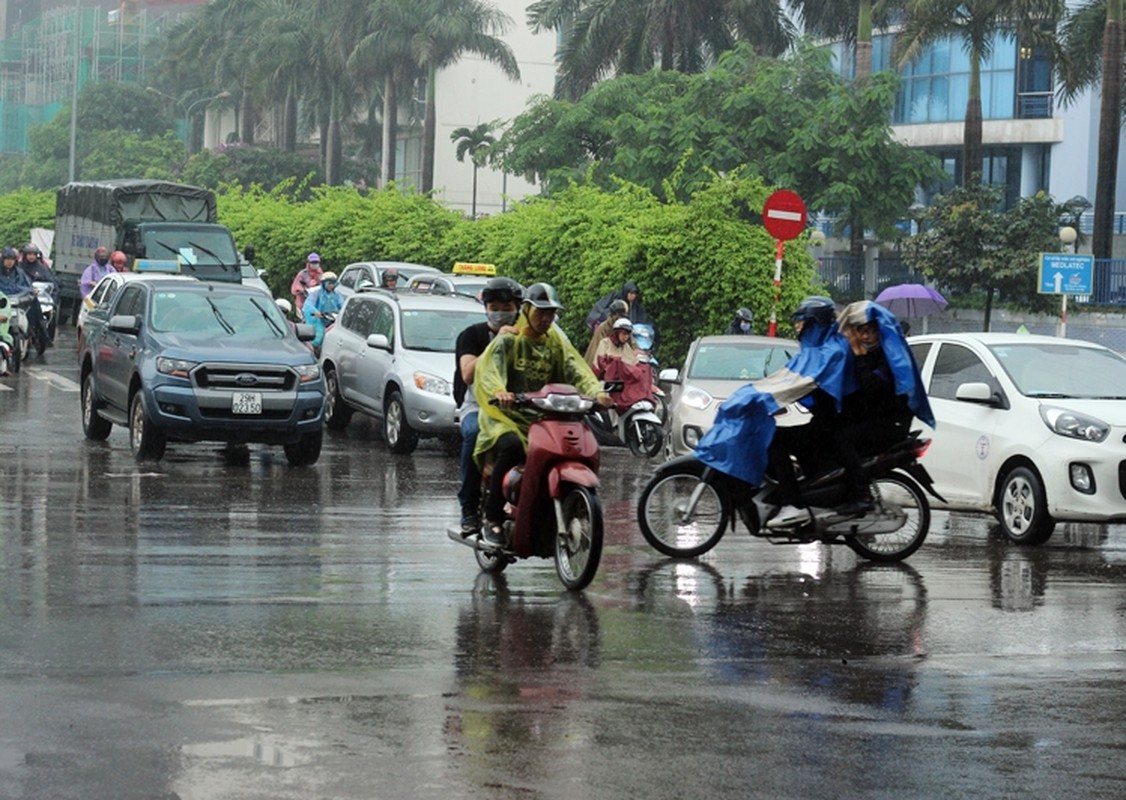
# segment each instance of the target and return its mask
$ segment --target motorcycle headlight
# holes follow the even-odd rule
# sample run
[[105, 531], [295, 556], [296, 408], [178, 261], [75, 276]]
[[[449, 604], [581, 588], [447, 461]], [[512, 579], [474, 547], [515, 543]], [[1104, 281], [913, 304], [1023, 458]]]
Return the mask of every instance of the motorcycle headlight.
[[681, 396], [681, 402], [685, 405], [700, 410], [705, 410], [714, 402], [714, 398], [710, 394], [703, 390], [693, 386], [687, 386]]
[[309, 365], [302, 365], [294, 367], [299, 378], [299, 382], [303, 383], [317, 380], [321, 377], [321, 372], [319, 364], [313, 364]]
[[156, 368], [159, 373], [187, 379], [191, 370], [195, 367], [197, 362], [181, 359], [176, 359], [165, 357], [158, 357], [156, 361]]
[[1107, 438], [1110, 428], [1108, 424], [1096, 418], [1070, 410], [1051, 406], [1040, 406], [1039, 412], [1047, 427], [1054, 433], [1066, 437], [1095, 442], [1102, 442]]
[[578, 414], [590, 411], [594, 404], [594, 400], [575, 394], [548, 394], [547, 396], [532, 399], [532, 404], [541, 409], [558, 413]]
[[448, 380], [422, 372], [416, 372], [413, 377], [416, 388], [425, 392], [442, 395], [452, 395], [450, 383]]

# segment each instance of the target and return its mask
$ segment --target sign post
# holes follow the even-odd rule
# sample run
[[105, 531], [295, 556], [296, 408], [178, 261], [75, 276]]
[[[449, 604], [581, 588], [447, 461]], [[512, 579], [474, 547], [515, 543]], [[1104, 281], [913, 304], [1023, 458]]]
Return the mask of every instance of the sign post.
[[776, 238], [774, 285], [774, 298], [767, 335], [773, 337], [777, 335], [777, 308], [780, 301], [780, 289], [782, 273], [784, 242], [796, 238], [805, 229], [807, 221], [807, 212], [804, 203], [797, 194], [788, 190], [782, 189], [774, 192], [767, 198], [763, 208], [763, 223], [766, 231]]
[[1054, 253], [1040, 253], [1039, 285], [1038, 292], [1042, 294], [1061, 294], [1061, 318], [1058, 335], [1066, 339], [1067, 309], [1067, 295], [1088, 295], [1092, 293], [1094, 257], [1090, 254]]

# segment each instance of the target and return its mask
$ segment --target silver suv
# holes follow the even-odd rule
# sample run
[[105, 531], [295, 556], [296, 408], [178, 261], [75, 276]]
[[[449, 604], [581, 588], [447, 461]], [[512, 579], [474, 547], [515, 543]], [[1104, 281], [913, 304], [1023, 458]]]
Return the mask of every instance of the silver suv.
[[356, 410], [382, 420], [383, 435], [392, 453], [411, 453], [421, 438], [438, 436], [454, 439], [459, 435], [452, 389], [455, 361], [454, 353], [457, 336], [468, 326], [485, 320], [484, 307], [472, 299], [394, 292], [374, 288], [350, 296], [323, 340], [321, 362], [326, 384], [325, 425], [333, 430], [345, 428]]

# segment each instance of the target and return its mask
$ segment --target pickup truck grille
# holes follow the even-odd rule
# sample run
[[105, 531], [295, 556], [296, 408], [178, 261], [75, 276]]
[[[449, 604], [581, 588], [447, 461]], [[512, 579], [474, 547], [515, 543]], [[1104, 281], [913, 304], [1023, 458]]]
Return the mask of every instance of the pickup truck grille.
[[192, 372], [192, 380], [195, 386], [202, 389], [237, 391], [257, 391], [261, 392], [292, 391], [297, 383], [297, 375], [287, 368], [262, 365], [202, 364]]

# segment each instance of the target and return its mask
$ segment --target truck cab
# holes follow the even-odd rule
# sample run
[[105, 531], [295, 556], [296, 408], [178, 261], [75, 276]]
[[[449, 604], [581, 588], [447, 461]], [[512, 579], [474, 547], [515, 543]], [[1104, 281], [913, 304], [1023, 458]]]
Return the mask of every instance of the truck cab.
[[236, 283], [241, 281], [241, 260], [230, 231], [222, 225], [207, 223], [181, 222], [125, 222], [119, 247], [132, 260], [137, 259], [178, 260], [183, 274], [207, 280]]

